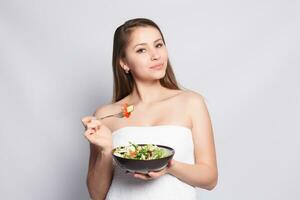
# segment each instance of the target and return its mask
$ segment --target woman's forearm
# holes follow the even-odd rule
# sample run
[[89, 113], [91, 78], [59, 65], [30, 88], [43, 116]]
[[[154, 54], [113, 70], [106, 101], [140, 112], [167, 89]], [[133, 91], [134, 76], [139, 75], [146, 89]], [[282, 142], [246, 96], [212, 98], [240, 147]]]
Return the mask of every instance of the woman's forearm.
[[89, 173], [87, 179], [87, 185], [90, 196], [93, 200], [101, 200], [105, 199], [107, 193], [111, 184], [113, 167], [112, 166], [112, 157], [110, 152], [107, 153], [103, 152], [102, 153], [98, 153], [97, 159], [92, 169]]
[[172, 164], [168, 169], [168, 173], [176, 177], [182, 181], [194, 187], [199, 187], [204, 189], [211, 190], [216, 186], [218, 177], [217, 170], [218, 169], [213, 169], [210, 167], [204, 164], [188, 164], [181, 162], [173, 160]]

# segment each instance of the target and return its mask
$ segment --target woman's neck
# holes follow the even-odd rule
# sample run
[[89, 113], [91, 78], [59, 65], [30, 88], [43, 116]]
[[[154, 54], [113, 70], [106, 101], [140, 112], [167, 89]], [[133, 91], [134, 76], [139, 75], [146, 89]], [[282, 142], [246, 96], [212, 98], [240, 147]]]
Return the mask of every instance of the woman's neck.
[[168, 90], [162, 86], [159, 81], [157, 81], [153, 83], [136, 83], [133, 89], [133, 91], [130, 95], [129, 97], [131, 102], [135, 104], [141, 103], [144, 104], [150, 104], [158, 101], [162, 98], [163, 94]]

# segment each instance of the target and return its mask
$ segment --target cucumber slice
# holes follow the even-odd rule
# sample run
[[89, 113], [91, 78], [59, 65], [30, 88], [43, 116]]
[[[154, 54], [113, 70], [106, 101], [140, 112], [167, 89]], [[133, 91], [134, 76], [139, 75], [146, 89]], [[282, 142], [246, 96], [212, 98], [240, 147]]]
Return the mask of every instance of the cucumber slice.
[[130, 113], [134, 110], [134, 106], [132, 104], [130, 107], [129, 105], [126, 109], [128, 113]]

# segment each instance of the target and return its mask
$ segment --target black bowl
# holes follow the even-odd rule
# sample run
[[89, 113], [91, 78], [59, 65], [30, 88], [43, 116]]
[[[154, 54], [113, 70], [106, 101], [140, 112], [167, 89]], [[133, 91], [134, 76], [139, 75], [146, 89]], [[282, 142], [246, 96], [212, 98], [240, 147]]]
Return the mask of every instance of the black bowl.
[[[115, 147], [112, 152], [113, 158], [120, 167], [130, 172], [135, 173], [139, 173], [146, 174], [150, 172], [151, 171], [159, 171], [166, 167], [168, 164], [169, 160], [171, 160], [175, 154], [175, 150], [172, 148], [167, 146], [161, 145], [155, 145], [157, 146], [164, 149], [164, 150], [168, 151], [169, 155], [165, 157], [157, 159], [149, 160], [140, 160], [124, 158], [118, 156], [114, 154], [114, 153], [116, 149]], [[138, 144], [138, 145], [142, 146], [147, 144]]]

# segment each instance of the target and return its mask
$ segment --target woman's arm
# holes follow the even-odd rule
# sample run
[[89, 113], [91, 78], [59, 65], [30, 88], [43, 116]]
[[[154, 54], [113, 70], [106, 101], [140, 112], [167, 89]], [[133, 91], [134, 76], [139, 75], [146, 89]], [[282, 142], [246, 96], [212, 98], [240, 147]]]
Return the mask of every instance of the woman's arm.
[[216, 186], [217, 182], [217, 171], [209, 166], [205, 164], [188, 164], [181, 162], [173, 160], [173, 164], [168, 168], [167, 173], [168, 173], [176, 177], [186, 183], [194, 187], [197, 187], [209, 190], [211, 190]]
[[113, 169], [111, 152], [98, 152], [94, 146], [94, 145], [90, 144], [90, 157], [88, 174], [87, 179], [87, 185], [90, 196], [93, 200], [104, 200], [111, 184], [111, 182], [113, 174]]
[[188, 164], [177, 161], [173, 161], [173, 163], [167, 170], [167, 172], [175, 176], [185, 182], [193, 186], [203, 188], [208, 190], [212, 190], [216, 186], [218, 177], [218, 173], [217, 166], [215, 149], [213, 133], [211, 122], [207, 108], [203, 99], [199, 94], [192, 92], [188, 94], [189, 103], [188, 110], [191, 115], [192, 122], [193, 126], [192, 129], [194, 148], [195, 164]]
[[[88, 117], [83, 120], [88, 129], [85, 134], [90, 143], [90, 155], [88, 171], [87, 180], [87, 185], [90, 196], [93, 200], [101, 200], [105, 199], [107, 193], [110, 187], [112, 179], [113, 173], [112, 154], [111, 156], [112, 144], [112, 134], [110, 129], [101, 122], [97, 120], [92, 120], [93, 117]], [[99, 107], [94, 114], [95, 118], [106, 114], [106, 110], [108, 109], [108, 106]]]

